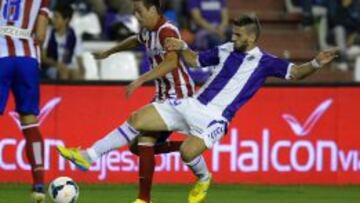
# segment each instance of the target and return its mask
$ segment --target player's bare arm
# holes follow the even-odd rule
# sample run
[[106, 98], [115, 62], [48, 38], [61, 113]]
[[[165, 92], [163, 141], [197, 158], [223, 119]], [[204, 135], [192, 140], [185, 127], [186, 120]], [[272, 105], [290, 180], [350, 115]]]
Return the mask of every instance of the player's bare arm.
[[293, 66], [291, 70], [290, 77], [293, 80], [300, 80], [305, 78], [312, 74], [318, 70], [325, 65], [331, 62], [337, 57], [338, 49], [330, 49], [328, 50], [322, 51], [310, 62], [303, 64], [299, 66]]
[[48, 24], [48, 17], [45, 15], [39, 15], [37, 18], [36, 29], [35, 27], [36, 31], [35, 34], [36, 34], [35, 38], [38, 44], [41, 45], [44, 41], [46, 37], [47, 28]]
[[179, 58], [177, 53], [175, 52], [169, 52], [165, 57], [162, 63], [161, 64], [150, 71], [144, 74], [134, 81], [127, 87], [126, 96], [128, 97], [139, 87], [146, 82], [151, 81], [157, 78], [164, 76], [178, 67], [178, 62]]
[[113, 47], [107, 50], [93, 53], [95, 59], [99, 60], [104, 59], [115, 53], [127, 50], [132, 49], [136, 47], [140, 44], [138, 40], [136, 35], [133, 35], [122, 41], [120, 43]]
[[198, 56], [197, 52], [194, 51], [189, 48], [185, 42], [179, 39], [173, 38], [168, 38], [167, 40], [166, 38], [165, 45], [166, 49], [170, 51], [180, 51], [182, 57], [185, 63], [192, 68], [199, 67], [198, 60]]

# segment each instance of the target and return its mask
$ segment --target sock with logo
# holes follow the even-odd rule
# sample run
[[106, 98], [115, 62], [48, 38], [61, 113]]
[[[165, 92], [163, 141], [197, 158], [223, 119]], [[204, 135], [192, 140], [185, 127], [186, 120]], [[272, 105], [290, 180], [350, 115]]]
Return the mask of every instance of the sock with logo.
[[40, 132], [38, 124], [33, 124], [29, 125], [23, 125], [22, 127], [22, 131], [26, 141], [25, 150], [26, 148], [26, 155], [31, 166], [31, 171], [33, 179], [33, 191], [40, 192], [44, 192], [44, 144], [43, 139]]
[[135, 129], [127, 122], [125, 122], [120, 126], [109, 133], [101, 139], [97, 141], [94, 145], [86, 150], [81, 152], [84, 157], [91, 163], [95, 162], [100, 157], [108, 152], [121, 147], [127, 145], [135, 138], [141, 133]]

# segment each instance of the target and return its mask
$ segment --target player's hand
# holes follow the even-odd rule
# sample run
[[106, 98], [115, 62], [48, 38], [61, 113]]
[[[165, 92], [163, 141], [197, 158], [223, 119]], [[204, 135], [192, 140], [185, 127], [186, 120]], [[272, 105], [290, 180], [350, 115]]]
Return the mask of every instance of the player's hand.
[[320, 52], [316, 57], [316, 61], [322, 66], [327, 64], [334, 60], [334, 59], [339, 56], [338, 55], [339, 49], [337, 48], [334, 48], [326, 50]]
[[96, 52], [92, 53], [95, 59], [97, 60], [101, 60], [106, 58], [110, 56], [109, 55], [106, 51], [99, 51], [101, 52]]
[[141, 86], [142, 86], [143, 83], [142, 80], [138, 79], [134, 81], [127, 86], [125, 96], [128, 98], [132, 95], [135, 90]]
[[165, 41], [165, 46], [166, 50], [171, 51], [178, 51], [183, 50], [187, 47], [185, 42], [179, 39], [175, 38], [167, 38]]

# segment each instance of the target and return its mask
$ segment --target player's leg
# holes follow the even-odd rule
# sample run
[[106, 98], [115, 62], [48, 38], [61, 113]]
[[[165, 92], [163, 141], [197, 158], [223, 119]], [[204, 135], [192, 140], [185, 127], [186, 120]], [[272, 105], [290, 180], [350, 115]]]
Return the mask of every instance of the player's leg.
[[209, 189], [211, 181], [211, 174], [208, 170], [205, 160], [201, 154], [207, 149], [205, 142], [201, 138], [194, 136], [189, 136], [183, 143], [180, 148], [180, 152], [183, 160], [189, 167], [198, 178], [197, 182], [190, 192], [188, 198], [188, 203], [198, 203], [203, 202], [206, 197], [208, 188]]
[[227, 130], [227, 121], [223, 119], [223, 117], [211, 111], [201, 104], [195, 99], [189, 98], [180, 103], [177, 107], [178, 111], [186, 121], [186, 122], [189, 127], [189, 135], [180, 148], [180, 152], [183, 160], [192, 170], [198, 178], [198, 180], [195, 186], [191, 191], [189, 195], [189, 203], [198, 203], [204, 201], [211, 182], [211, 175], [208, 171], [204, 158], [200, 156], [206, 149], [212, 148], [213, 145], [223, 137]]
[[12, 89], [14, 94], [16, 106], [16, 111], [19, 112], [22, 129], [26, 142], [25, 148], [27, 157], [31, 166], [33, 180], [33, 184], [32, 188], [33, 192], [33, 201], [38, 202], [45, 202], [44, 189], [44, 144], [42, 136], [40, 132], [37, 117], [39, 110], [39, 99], [40, 79], [39, 65], [37, 60], [32, 58], [25, 58], [14, 59], [16, 63], [15, 76], [12, 86]]
[[197, 176], [199, 181], [206, 181], [210, 178], [210, 174], [207, 167], [204, 159], [201, 155], [207, 148], [203, 140], [198, 137], [194, 136], [188, 136], [183, 143], [180, 148], [180, 151], [182, 159], [192, 170], [196, 176]]
[[81, 151], [77, 149], [70, 149], [60, 146], [57, 147], [60, 154], [65, 158], [70, 160], [82, 170], [87, 170], [91, 164], [103, 155], [112, 150], [128, 145], [138, 136], [139, 136], [141, 131], [162, 131], [167, 130], [166, 125], [157, 111], [154, 106], [150, 104], [142, 108], [130, 116], [129, 119], [96, 142], [89, 148]]
[[153, 177], [155, 166], [155, 161], [154, 146], [156, 142], [158, 134], [160, 133], [154, 132], [148, 132], [141, 135], [138, 140], [138, 144], [139, 164], [139, 179], [138, 200], [142, 200], [144, 202], [150, 202], [151, 200], [151, 190]]
[[130, 149], [131, 152], [139, 156], [139, 187], [138, 200], [146, 202], [150, 202], [151, 198], [151, 190], [154, 171], [155, 165], [155, 154], [163, 153], [167, 153], [175, 151], [179, 151], [180, 146], [183, 141], [167, 141], [167, 139], [171, 134], [172, 132], [163, 131], [165, 132], [153, 133], [145, 133], [140, 136], [131, 144]]

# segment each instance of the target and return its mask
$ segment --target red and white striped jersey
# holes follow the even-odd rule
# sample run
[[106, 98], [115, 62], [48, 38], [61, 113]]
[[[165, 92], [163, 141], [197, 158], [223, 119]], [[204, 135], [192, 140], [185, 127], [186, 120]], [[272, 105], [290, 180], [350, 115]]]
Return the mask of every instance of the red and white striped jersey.
[[35, 30], [36, 21], [38, 16], [41, 15], [49, 16], [49, 10], [48, 8], [49, 0], [0, 0], [0, 31], [9, 30], [15, 30], [29, 33], [30, 37], [27, 38], [17, 37], [13, 35], [4, 34], [0, 33], [0, 57], [25, 57], [40, 58], [39, 54], [39, 50], [34, 39], [31, 36]]
[[[179, 38], [181, 37], [178, 28], [169, 22], [162, 16], [159, 21], [153, 30], [148, 30], [143, 28], [138, 35], [138, 40], [146, 46], [147, 54], [148, 54], [152, 69], [155, 68], [163, 61], [167, 51], [164, 47], [165, 39], [170, 37]], [[194, 83], [190, 76], [186, 67], [180, 58], [178, 62], [178, 67], [171, 72], [160, 78], [155, 80], [156, 92], [156, 100], [159, 101], [171, 98], [184, 98], [192, 96], [194, 93]]]

